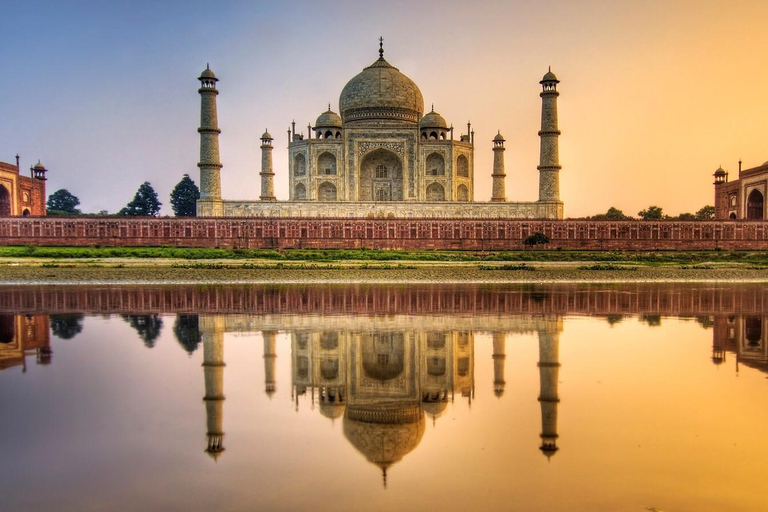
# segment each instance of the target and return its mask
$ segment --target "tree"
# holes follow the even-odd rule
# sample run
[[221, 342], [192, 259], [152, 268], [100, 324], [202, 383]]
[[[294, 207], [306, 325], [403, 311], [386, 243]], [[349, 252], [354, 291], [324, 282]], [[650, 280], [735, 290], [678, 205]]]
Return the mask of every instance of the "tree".
[[75, 207], [80, 204], [80, 200], [66, 189], [60, 189], [49, 195], [46, 205], [48, 215], [77, 215], [82, 214], [80, 210]]
[[524, 239], [524, 243], [526, 246], [530, 246], [532, 247], [536, 245], [543, 244], [547, 244], [551, 241], [544, 233], [536, 232]]
[[149, 182], [144, 182], [137, 191], [132, 201], [118, 212], [119, 215], [128, 216], [155, 216], [159, 213], [161, 204], [155, 191]]
[[199, 331], [199, 319], [198, 315], [178, 315], [173, 326], [173, 331], [178, 342], [187, 353], [191, 355], [198, 347], [202, 340], [202, 336]]
[[688, 213], [681, 213], [677, 218], [678, 220], [685, 221], [689, 221], [696, 220], [696, 216], [694, 214]]
[[661, 207], [655, 206], [650, 206], [645, 210], [638, 212], [638, 214], [643, 220], [661, 220], [663, 217], [663, 211]]
[[697, 220], [710, 220], [714, 219], [715, 215], [715, 210], [714, 206], [706, 205], [696, 212], [695, 216]]
[[185, 173], [182, 179], [175, 187], [171, 193], [170, 200], [173, 211], [176, 216], [188, 216], [192, 217], [196, 216], [196, 202], [200, 197], [200, 193], [198, 188], [192, 179]]
[[82, 314], [76, 314], [54, 314], [50, 315], [50, 326], [52, 334], [57, 337], [64, 340], [71, 339], [81, 332], [82, 332], [84, 315]]
[[630, 218], [630, 217], [624, 214], [623, 211], [618, 209], [614, 207], [610, 207], [605, 214], [599, 214], [592, 217], [595, 220], [626, 220]]
[[159, 336], [162, 328], [163, 323], [159, 314], [152, 314], [148, 315], [122, 315], [124, 320], [133, 328], [135, 329], [147, 348], [153, 348], [156, 340]]

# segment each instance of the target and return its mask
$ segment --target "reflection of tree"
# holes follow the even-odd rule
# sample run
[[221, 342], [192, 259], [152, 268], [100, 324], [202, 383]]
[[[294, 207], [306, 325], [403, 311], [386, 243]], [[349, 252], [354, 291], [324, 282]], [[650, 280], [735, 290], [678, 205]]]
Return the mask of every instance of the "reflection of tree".
[[696, 317], [696, 322], [700, 324], [703, 328], [707, 329], [708, 328], [712, 328], [714, 325], [714, 321], [713, 317], [707, 316], [700, 316]]
[[74, 338], [76, 335], [82, 332], [84, 315], [75, 313], [70, 313], [68, 314], [54, 314], [50, 315], [50, 326], [52, 334], [60, 339], [64, 339], [65, 340]]
[[606, 319], [609, 325], [613, 326], [613, 325], [618, 323], [622, 321], [624, 317], [623, 315], [607, 315]]
[[178, 315], [173, 326], [173, 331], [177, 340], [183, 349], [190, 355], [196, 350], [202, 338], [199, 329], [199, 319], [198, 315]]
[[154, 347], [155, 341], [159, 336], [162, 326], [162, 320], [159, 314], [153, 314], [151, 315], [122, 315], [122, 317], [131, 327], [135, 329], [144, 343], [149, 348]]
[[659, 315], [641, 315], [640, 319], [641, 321], [646, 323], [650, 326], [660, 326], [661, 324], [661, 316]]

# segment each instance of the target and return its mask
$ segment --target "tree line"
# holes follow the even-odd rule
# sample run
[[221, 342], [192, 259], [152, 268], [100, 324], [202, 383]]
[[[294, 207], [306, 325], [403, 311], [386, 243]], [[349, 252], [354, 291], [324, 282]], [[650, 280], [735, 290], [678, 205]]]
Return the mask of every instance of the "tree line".
[[[652, 205], [638, 212], [637, 218], [644, 220], [678, 220], [683, 221], [706, 220], [711, 220], [715, 218], [715, 206], [707, 205], [701, 208], [695, 213], [682, 213], [676, 216], [665, 215], [662, 208], [656, 205]], [[592, 220], [634, 220], [634, 217], [624, 214], [624, 212], [612, 206], [603, 214], [598, 214], [588, 218]]]
[[[132, 200], [115, 214], [119, 216], [157, 216], [162, 205], [156, 192], [149, 182], [144, 182], [139, 187]], [[175, 216], [196, 216], [196, 202], [200, 196], [199, 188], [188, 175], [184, 174], [180, 182], [175, 186], [170, 195], [170, 202]], [[80, 204], [79, 198], [65, 189], [60, 189], [49, 195], [46, 205], [48, 215], [83, 215], [82, 211], [76, 207]], [[108, 211], [100, 211], [98, 215], [109, 215]]]

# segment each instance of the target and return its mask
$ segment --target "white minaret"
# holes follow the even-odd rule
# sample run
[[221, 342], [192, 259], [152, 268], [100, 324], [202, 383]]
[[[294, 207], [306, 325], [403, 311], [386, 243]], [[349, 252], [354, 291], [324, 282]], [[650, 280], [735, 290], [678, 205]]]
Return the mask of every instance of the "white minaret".
[[223, 210], [221, 194], [220, 171], [222, 167], [220, 162], [218, 137], [221, 131], [218, 127], [216, 97], [218, 93], [215, 85], [218, 80], [208, 66], [197, 79], [202, 83], [199, 91], [201, 98], [201, 122], [199, 130], [200, 136], [200, 161], [198, 165], [200, 172], [200, 196], [197, 209], [198, 216], [218, 217], [223, 215]]
[[542, 99], [542, 109], [540, 139], [540, 162], [538, 169], [540, 173], [539, 190], [539, 201], [560, 202], [559, 189], [559, 172], [561, 168], [559, 161], [559, 155], [558, 138], [561, 133], [558, 128], [557, 105], [557, 98], [559, 94], [556, 88], [559, 81], [550, 69], [544, 76], [540, 83], [543, 89], [540, 95]]
[[272, 161], [272, 152], [273, 148], [272, 143], [273, 139], [270, 133], [266, 131], [261, 137], [261, 145], [262, 157], [260, 177], [261, 177], [261, 193], [260, 200], [265, 201], [275, 201], [274, 188], [273, 180], [274, 176]]
[[223, 317], [200, 316], [204, 354], [203, 366], [205, 385], [205, 395], [203, 399], [206, 407], [207, 443], [206, 453], [216, 460], [224, 450], [223, 443], [223, 406], [225, 398], [223, 391], [223, 380], [225, 364], [223, 358]]
[[559, 401], [558, 393], [559, 355], [559, 332], [553, 331], [539, 331], [539, 349], [540, 395], [538, 399], [541, 407], [542, 427], [540, 450], [549, 458], [558, 450], [557, 443], [558, 436], [557, 431], [557, 409]]
[[504, 163], [504, 144], [505, 140], [499, 131], [493, 140], [493, 147], [494, 159], [492, 181], [493, 184], [491, 202], [502, 202], [506, 201], [505, 192], [505, 179], [506, 177]]

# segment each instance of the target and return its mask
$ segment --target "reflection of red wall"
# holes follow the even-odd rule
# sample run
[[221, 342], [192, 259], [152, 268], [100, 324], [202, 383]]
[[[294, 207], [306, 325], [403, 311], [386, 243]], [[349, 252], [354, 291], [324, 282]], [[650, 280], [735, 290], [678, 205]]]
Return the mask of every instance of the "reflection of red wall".
[[715, 315], [733, 312], [762, 315], [768, 300], [768, 288], [761, 286], [718, 287], [707, 284], [677, 284], [625, 283], [621, 287], [566, 285], [528, 287], [503, 285], [421, 285], [417, 288], [394, 285], [370, 285], [348, 286], [320, 285], [302, 286], [298, 285], [234, 286], [199, 288], [194, 286], [97, 288], [64, 287], [46, 288], [6, 288], [0, 296], [0, 311], [15, 312], [173, 313], [232, 313], [263, 314], [267, 313], [358, 314], [461, 314], [481, 315], [512, 314], [586, 314], [597, 315], [620, 314]]
[[3, 314], [0, 318], [0, 363], [0, 369], [16, 366], [24, 363], [25, 356], [32, 350], [37, 350], [40, 355], [38, 362], [45, 363], [49, 362], [50, 350], [49, 316], [40, 314], [34, 315], [25, 315]]
[[727, 249], [755, 249], [768, 250], [768, 222], [754, 222], [592, 221], [425, 219], [254, 219], [170, 218], [166, 219], [82, 218], [50, 218], [40, 219], [8, 218], [0, 220], [0, 244], [9, 245], [134, 246], [235, 247], [266, 248], [360, 248], [405, 249], [457, 249], [482, 250], [524, 249], [523, 239], [536, 232], [543, 232], [552, 241], [543, 248], [550, 249], [630, 250], [671, 249], [699, 250], [720, 248]]

